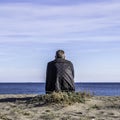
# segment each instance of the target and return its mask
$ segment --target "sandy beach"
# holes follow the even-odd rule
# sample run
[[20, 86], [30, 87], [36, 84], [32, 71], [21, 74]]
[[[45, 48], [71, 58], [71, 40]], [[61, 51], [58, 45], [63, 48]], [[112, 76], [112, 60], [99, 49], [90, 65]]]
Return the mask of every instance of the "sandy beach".
[[31, 98], [37, 96], [35, 95], [25, 95], [23, 94], [19, 95], [15, 95], [9, 94], [11, 95], [0, 95], [0, 120], [120, 120], [120, 97], [99, 96], [95, 96], [87, 99], [85, 103], [77, 103], [70, 105], [52, 104], [46, 105], [32, 106], [32, 104], [26, 104], [24, 101], [30, 100]]

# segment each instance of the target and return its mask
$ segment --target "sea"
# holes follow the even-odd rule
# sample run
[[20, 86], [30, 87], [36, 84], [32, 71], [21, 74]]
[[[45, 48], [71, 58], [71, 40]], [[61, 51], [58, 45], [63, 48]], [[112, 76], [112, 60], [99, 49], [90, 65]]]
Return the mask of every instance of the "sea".
[[[75, 83], [75, 86], [76, 92], [83, 91], [88, 92], [94, 95], [99, 96], [120, 96], [120, 83]], [[0, 83], [0, 94], [45, 94], [45, 83]]]

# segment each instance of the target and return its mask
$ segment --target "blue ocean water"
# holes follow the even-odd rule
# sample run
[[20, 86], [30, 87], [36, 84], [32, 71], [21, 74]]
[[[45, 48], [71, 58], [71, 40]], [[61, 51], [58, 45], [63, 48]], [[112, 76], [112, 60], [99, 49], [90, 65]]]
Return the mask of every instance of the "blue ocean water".
[[[120, 96], [120, 83], [75, 83], [76, 92], [77, 91], [86, 91], [91, 93], [95, 95], [102, 96]], [[0, 83], [0, 94], [45, 94], [45, 83]]]

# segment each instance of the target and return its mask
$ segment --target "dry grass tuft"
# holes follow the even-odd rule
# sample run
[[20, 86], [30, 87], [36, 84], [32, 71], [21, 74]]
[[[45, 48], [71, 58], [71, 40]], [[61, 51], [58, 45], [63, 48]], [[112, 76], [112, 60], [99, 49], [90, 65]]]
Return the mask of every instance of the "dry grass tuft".
[[91, 94], [90, 93], [82, 92], [58, 92], [58, 93], [56, 92], [51, 93], [53, 94], [39, 95], [33, 98], [29, 101], [27, 101], [28, 104], [32, 104], [36, 105], [34, 104], [38, 105], [45, 104], [50, 104], [52, 103], [55, 104], [53, 103], [58, 104], [68, 104], [81, 103], [85, 103], [85, 98], [87, 98], [91, 97]]

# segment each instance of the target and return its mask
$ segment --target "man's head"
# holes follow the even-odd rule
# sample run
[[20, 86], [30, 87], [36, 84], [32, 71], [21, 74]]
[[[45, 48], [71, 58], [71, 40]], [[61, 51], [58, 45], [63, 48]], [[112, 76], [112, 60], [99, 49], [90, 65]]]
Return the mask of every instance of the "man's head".
[[65, 59], [65, 52], [63, 50], [59, 50], [57, 51], [56, 52], [56, 56], [54, 57], [59, 58]]

